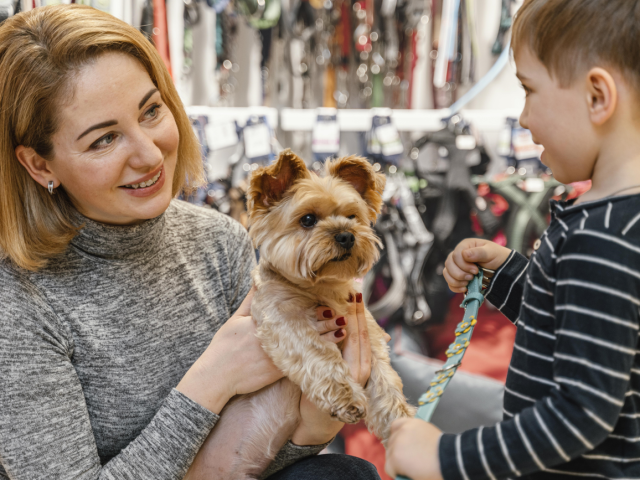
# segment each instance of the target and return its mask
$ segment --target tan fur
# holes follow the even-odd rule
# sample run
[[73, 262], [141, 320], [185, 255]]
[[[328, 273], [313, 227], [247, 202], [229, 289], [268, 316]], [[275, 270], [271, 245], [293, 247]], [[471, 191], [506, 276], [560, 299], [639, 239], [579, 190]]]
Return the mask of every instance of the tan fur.
[[[316, 306], [328, 306], [340, 315], [347, 315], [347, 298], [358, 291], [353, 279], [363, 276], [378, 259], [380, 243], [371, 227], [381, 209], [385, 177], [374, 170], [366, 159], [354, 156], [328, 162], [323, 179], [309, 173], [303, 161], [287, 149], [275, 164], [258, 170], [253, 174], [248, 192], [251, 237], [260, 251], [260, 262], [252, 274], [257, 290], [252, 301], [252, 315], [257, 325], [257, 334], [266, 352], [287, 378], [252, 395], [240, 397], [225, 407], [220, 420], [201, 449], [186, 478], [190, 480], [237, 479], [257, 478], [293, 433], [299, 422], [299, 397], [301, 391], [321, 409], [343, 422], [354, 423], [363, 418], [371, 431], [386, 443], [390, 425], [395, 418], [414, 415], [415, 410], [405, 399], [400, 378], [390, 365], [388, 348], [382, 330], [367, 310], [366, 317], [372, 353], [371, 375], [364, 390], [351, 376], [338, 345], [322, 339], [317, 330]], [[335, 240], [335, 236], [344, 231], [352, 232], [356, 239], [349, 259], [335, 261], [346, 252]], [[319, 222], [312, 228], [301, 227], [300, 220], [306, 214], [315, 214]], [[348, 337], [346, 341], [360, 341], [357, 337]]]

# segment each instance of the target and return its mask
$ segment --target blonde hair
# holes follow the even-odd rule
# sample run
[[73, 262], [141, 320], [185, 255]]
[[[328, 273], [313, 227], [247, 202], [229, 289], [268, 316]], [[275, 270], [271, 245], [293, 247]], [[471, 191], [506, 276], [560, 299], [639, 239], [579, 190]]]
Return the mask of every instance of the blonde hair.
[[559, 81], [562, 86], [569, 86], [584, 69], [595, 66], [612, 67], [618, 70], [634, 89], [636, 93], [640, 93], [640, 2], [625, 0], [526, 0], [515, 16], [512, 38], [513, 51], [516, 55], [523, 46], [531, 49], [531, 51]]
[[11, 17], [0, 26], [0, 254], [22, 268], [35, 271], [45, 266], [48, 260], [63, 252], [77, 232], [77, 227], [71, 223], [71, 203], [63, 188], [57, 188], [59, 194], [51, 195], [32, 178], [16, 157], [15, 148], [20, 145], [31, 148], [43, 158], [52, 160], [54, 153], [51, 138], [57, 130], [59, 120], [57, 113], [72, 94], [72, 80], [79, 70], [105, 52], [119, 52], [133, 56], [146, 70], [174, 117], [179, 131], [178, 158], [172, 186], [174, 195], [184, 190], [189, 191], [203, 182], [203, 170], [199, 144], [166, 67], [153, 45], [136, 29], [108, 14], [84, 5], [57, 5], [42, 7]]

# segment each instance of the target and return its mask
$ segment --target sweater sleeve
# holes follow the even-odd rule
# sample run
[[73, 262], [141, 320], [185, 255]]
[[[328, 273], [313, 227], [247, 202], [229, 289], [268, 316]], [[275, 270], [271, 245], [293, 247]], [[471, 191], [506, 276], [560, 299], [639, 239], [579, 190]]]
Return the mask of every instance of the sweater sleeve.
[[553, 381], [534, 376], [530, 379], [547, 385], [548, 393], [539, 400], [531, 399], [532, 405], [493, 427], [469, 430], [459, 435], [442, 435], [438, 454], [445, 480], [469, 478], [488, 478], [499, 479], [542, 471], [552, 472], [554, 466], [568, 462], [593, 450], [612, 432], [618, 419], [629, 388], [630, 376], [637, 347], [639, 326], [638, 300], [640, 296], [638, 274], [628, 266], [640, 262], [640, 247], [608, 235], [591, 235], [586, 231], [577, 231], [567, 239], [556, 261], [557, 271], [554, 307], [555, 342], [553, 356]]
[[69, 334], [34, 286], [23, 280], [9, 277], [0, 267], [0, 406], [0, 460], [9, 477], [14, 480], [28, 480], [38, 478], [53, 478], [62, 480], [133, 479], [177, 480], [183, 478], [200, 447], [219, 417], [173, 388], [145, 429], [124, 449], [102, 467], [100, 461], [81, 384], [71, 361], [73, 354], [73, 342]]
[[251, 272], [256, 265], [256, 254], [246, 229], [239, 223], [227, 217], [229, 224], [230, 233], [227, 237], [228, 241], [227, 249], [229, 261], [229, 288], [228, 299], [230, 312], [235, 312], [239, 307], [251, 288], [252, 284]]
[[507, 318], [513, 322], [517, 320], [519, 314], [525, 279], [525, 272], [528, 266], [528, 260], [521, 254], [513, 250], [505, 262], [496, 272], [489, 288], [485, 295], [487, 299], [501, 311]]
[[318, 454], [332, 442], [320, 445], [304, 446], [295, 445], [289, 441], [278, 453], [267, 469], [263, 473], [260, 477], [261, 480], [266, 478], [304, 458]]

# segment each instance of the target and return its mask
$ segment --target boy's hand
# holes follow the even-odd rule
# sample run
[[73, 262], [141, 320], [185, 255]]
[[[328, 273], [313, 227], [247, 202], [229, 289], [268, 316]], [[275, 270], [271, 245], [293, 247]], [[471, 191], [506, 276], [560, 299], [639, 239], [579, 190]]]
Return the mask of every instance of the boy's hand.
[[391, 426], [391, 434], [386, 449], [386, 461], [385, 470], [387, 474], [394, 478], [398, 475], [403, 475], [414, 480], [443, 480], [440, 469], [438, 444], [442, 432], [431, 424], [420, 419], [403, 418], [394, 421]]
[[449, 286], [452, 291], [458, 293], [462, 293], [466, 292], [468, 283], [478, 272], [478, 268], [476, 264], [488, 269], [495, 270], [501, 266], [510, 255], [511, 250], [488, 240], [471, 238], [462, 241], [457, 245], [455, 249], [447, 258], [443, 275]]

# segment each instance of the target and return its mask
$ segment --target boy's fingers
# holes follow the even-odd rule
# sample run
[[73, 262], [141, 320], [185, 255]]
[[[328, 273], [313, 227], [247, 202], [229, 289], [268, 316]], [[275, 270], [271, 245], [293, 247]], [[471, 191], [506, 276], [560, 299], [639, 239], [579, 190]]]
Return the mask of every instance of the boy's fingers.
[[480, 247], [472, 248], [463, 251], [462, 254], [463, 258], [468, 262], [483, 264], [489, 263], [493, 260], [495, 255], [490, 252], [485, 246]]
[[468, 282], [473, 278], [472, 274], [467, 271], [463, 271], [459, 266], [455, 264], [452, 260], [451, 262], [445, 262], [445, 267], [452, 278], [459, 281], [464, 281]]
[[458, 280], [452, 277], [446, 268], [443, 271], [443, 276], [451, 289], [455, 288], [458, 289], [467, 287], [469, 281], [467, 280]]
[[456, 250], [452, 254], [452, 263], [456, 265], [459, 269], [467, 273], [474, 275], [477, 273], [478, 269], [477, 265], [475, 265], [475, 261], [471, 261], [465, 256], [465, 252], [469, 252], [469, 249], [463, 250]]

